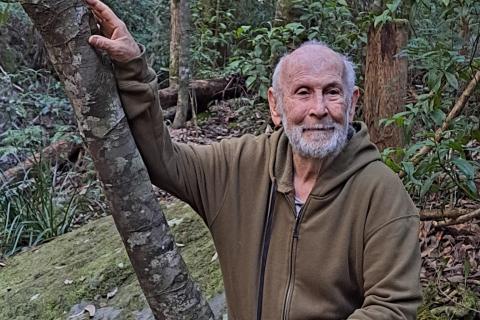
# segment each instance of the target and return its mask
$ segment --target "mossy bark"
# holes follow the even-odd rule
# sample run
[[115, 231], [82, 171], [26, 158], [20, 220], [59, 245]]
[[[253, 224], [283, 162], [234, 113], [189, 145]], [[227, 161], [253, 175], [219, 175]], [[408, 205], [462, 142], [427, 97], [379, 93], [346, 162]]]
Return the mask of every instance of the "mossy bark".
[[88, 45], [88, 38], [96, 28], [96, 23], [82, 0], [21, 0], [21, 4], [44, 39], [50, 59], [65, 86], [66, 92], [74, 108], [79, 128], [93, 158], [96, 169], [103, 184], [106, 196], [110, 203], [116, 226], [121, 236], [133, 267], [153, 313], [157, 319], [213, 319], [213, 315], [208, 305], [189, 276], [184, 262], [179, 254], [165, 218], [154, 195], [148, 174], [131, 134], [119, 97], [110, 61]]

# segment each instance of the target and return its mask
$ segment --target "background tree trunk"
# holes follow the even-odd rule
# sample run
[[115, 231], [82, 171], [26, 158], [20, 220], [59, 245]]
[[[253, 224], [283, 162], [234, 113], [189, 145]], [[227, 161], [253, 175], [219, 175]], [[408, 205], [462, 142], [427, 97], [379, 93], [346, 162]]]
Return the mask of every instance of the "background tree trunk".
[[294, 0], [277, 0], [275, 8], [275, 11], [274, 26], [282, 26], [294, 21], [298, 18], [299, 13], [295, 11], [294, 6], [294, 4], [298, 1]]
[[[175, 128], [180, 128], [185, 126], [189, 105], [190, 95], [188, 89], [191, 75], [190, 62], [190, 46], [191, 24], [191, 16], [189, 0], [180, 0], [180, 31], [179, 68], [179, 84], [177, 105], [177, 109], [172, 127]], [[192, 110], [196, 109], [192, 102]]]
[[406, 24], [398, 22], [391, 22], [377, 28], [371, 27], [368, 34], [365, 80], [365, 88], [364, 109], [363, 111], [364, 119], [369, 129], [371, 139], [377, 146], [381, 150], [387, 147], [398, 146], [403, 146], [404, 135], [401, 129], [392, 125], [387, 127], [380, 127], [379, 120], [390, 117], [399, 112], [403, 111], [408, 77], [408, 66], [407, 59], [400, 54], [400, 50], [407, 44], [408, 38], [408, 28]]
[[170, 22], [170, 28], [171, 26], [170, 35], [171, 35], [170, 42], [169, 70], [169, 86], [178, 85], [179, 71], [179, 60], [180, 38], [180, 7], [180, 0], [171, 0], [170, 5], [170, 15], [171, 13]]
[[179, 254], [165, 218], [154, 195], [148, 175], [130, 131], [117, 91], [110, 61], [105, 57], [101, 57], [88, 45], [87, 40], [96, 24], [82, 0], [55, 1], [51, 0], [22, 0], [21, 4], [44, 38], [49, 56], [65, 87], [66, 92], [74, 108], [80, 130], [85, 139], [104, 187], [106, 196], [112, 206], [112, 214], [142, 288], [153, 313], [157, 319], [213, 319], [212, 312], [195, 285], [190, 279], [184, 262]]

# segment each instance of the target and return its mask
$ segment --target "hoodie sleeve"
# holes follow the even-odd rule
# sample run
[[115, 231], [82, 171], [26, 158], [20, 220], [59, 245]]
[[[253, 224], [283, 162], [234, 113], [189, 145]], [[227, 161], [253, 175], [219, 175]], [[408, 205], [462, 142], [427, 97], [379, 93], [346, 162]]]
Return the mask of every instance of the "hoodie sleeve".
[[142, 55], [126, 63], [115, 63], [115, 73], [120, 97], [129, 122], [130, 128], [148, 171], [153, 184], [169, 192], [175, 196], [191, 205], [209, 225], [222, 202], [225, 192], [225, 182], [228, 176], [227, 153], [224, 149], [225, 145], [219, 143], [207, 146], [193, 146], [173, 143], [165, 125], [159, 99], [156, 73], [146, 63], [144, 49]]
[[418, 212], [400, 180], [389, 169], [382, 165], [385, 169], [375, 168], [376, 174], [381, 182], [376, 187], [370, 200], [370, 211], [366, 222], [364, 240], [363, 265], [364, 300], [363, 305], [347, 318], [350, 320], [395, 320], [416, 319], [417, 309], [421, 302], [420, 277], [421, 258], [418, 238], [419, 218]]

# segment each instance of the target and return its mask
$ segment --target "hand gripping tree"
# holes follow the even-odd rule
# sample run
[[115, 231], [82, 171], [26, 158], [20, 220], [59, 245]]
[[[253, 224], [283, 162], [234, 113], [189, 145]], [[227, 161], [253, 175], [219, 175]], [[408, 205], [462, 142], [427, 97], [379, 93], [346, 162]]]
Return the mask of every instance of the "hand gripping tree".
[[[88, 44], [88, 40], [96, 26], [94, 18], [82, 0], [20, 0], [21, 4], [44, 39], [50, 59], [65, 87], [66, 92], [74, 108], [78, 126], [84, 138], [104, 187], [105, 194], [111, 206], [113, 217], [141, 286], [156, 319], [213, 319], [213, 314], [196, 286], [191, 280], [184, 262], [179, 254], [165, 218], [154, 195], [148, 174], [130, 131], [118, 94], [110, 60], [97, 52]], [[117, 17], [110, 11], [113, 17]]]

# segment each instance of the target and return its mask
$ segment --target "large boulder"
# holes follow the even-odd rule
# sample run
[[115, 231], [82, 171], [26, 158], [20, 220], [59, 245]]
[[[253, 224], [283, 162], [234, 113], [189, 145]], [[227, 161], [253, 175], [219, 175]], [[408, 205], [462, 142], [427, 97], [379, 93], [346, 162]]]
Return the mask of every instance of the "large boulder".
[[[34, 249], [19, 254], [7, 260], [5, 266], [0, 268], [0, 319], [153, 319], [132, 269], [118, 233], [110, 216], [91, 222], [83, 227], [55, 239]], [[173, 229], [177, 244], [181, 247], [182, 253], [193, 277], [200, 285], [208, 299], [212, 299], [217, 312], [224, 308], [223, 285], [215, 250], [209, 232], [202, 221], [189, 206], [177, 201], [170, 204], [165, 208], [166, 215]]]

